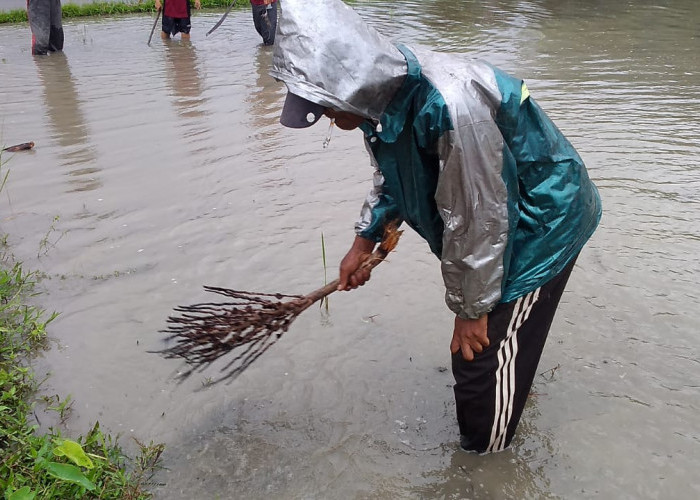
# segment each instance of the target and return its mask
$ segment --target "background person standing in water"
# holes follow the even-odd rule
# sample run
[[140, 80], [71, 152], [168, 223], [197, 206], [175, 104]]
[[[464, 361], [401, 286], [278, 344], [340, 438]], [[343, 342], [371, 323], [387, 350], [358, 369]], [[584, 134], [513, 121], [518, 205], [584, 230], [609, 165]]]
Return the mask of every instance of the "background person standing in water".
[[[181, 39], [189, 39], [191, 26], [190, 13], [191, 9], [189, 0], [163, 0], [162, 4], [160, 0], [155, 0], [155, 6], [157, 10], [163, 6], [161, 38], [166, 39], [176, 35], [177, 33], [181, 33]], [[201, 7], [200, 0], [195, 0], [195, 7], [198, 11]]]
[[601, 216], [601, 200], [580, 156], [530, 95], [524, 82], [483, 61], [476, 61], [463, 54], [450, 54], [390, 43], [341, 0], [284, 0], [270, 74], [287, 85], [288, 92], [280, 120], [285, 127], [304, 128], [314, 124], [325, 114], [344, 130], [360, 128], [375, 171], [373, 186], [361, 210], [352, 247], [341, 262], [339, 289], [348, 290], [363, 285], [371, 275], [360, 267], [381, 238], [387, 224], [398, 219], [416, 231], [440, 260], [447, 306], [455, 315], [450, 349], [461, 447], [468, 451], [495, 452], [509, 446], [519, 422], [556, 309], [579, 252], [595, 230]]
[[250, 0], [255, 29], [262, 38], [264, 45], [273, 45], [274, 43], [277, 21], [277, 0]]
[[64, 40], [64, 34], [62, 26], [62, 9], [60, 0], [27, 0], [27, 14], [30, 27], [32, 34], [32, 55], [45, 55], [50, 52], [63, 50]]

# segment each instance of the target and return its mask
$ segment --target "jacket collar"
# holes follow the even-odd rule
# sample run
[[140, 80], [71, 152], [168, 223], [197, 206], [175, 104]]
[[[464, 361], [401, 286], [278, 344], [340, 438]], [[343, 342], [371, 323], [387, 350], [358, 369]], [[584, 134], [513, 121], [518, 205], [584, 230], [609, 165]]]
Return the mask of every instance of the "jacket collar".
[[411, 102], [421, 80], [421, 67], [415, 55], [404, 44], [397, 44], [398, 50], [402, 53], [406, 60], [407, 66], [407, 74], [401, 86], [387, 106], [379, 121], [379, 125], [375, 126], [368, 122], [364, 123], [361, 128], [367, 136], [375, 134], [384, 142], [389, 143], [395, 142], [404, 127], [407, 116], [411, 108]]

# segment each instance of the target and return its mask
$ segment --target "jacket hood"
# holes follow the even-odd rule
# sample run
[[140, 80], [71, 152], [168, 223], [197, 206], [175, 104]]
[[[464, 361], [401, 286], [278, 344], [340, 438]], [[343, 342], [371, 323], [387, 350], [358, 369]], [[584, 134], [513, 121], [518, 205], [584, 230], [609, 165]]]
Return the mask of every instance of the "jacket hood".
[[367, 24], [355, 11], [340, 0], [280, 0], [280, 11], [274, 49], [271, 76], [285, 83], [289, 91], [315, 103], [341, 111], [345, 111], [371, 119], [378, 120], [405, 78], [407, 71], [406, 61], [401, 52], [387, 39]]

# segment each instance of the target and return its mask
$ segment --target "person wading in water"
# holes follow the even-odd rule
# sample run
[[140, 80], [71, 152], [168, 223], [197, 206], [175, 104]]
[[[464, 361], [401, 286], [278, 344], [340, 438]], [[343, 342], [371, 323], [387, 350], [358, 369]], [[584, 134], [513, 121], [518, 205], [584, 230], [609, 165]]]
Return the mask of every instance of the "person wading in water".
[[286, 84], [288, 92], [279, 121], [291, 128], [309, 127], [326, 114], [342, 129], [360, 128], [375, 171], [373, 185], [355, 225], [355, 240], [340, 266], [340, 289], [349, 290], [365, 284], [371, 273], [358, 267], [381, 238], [385, 225], [397, 219], [404, 222], [424, 238], [441, 264], [447, 306], [454, 314], [454, 329], [450, 346], [460, 444], [466, 451], [496, 452], [509, 446], [521, 416], [557, 306], [578, 254], [594, 231], [601, 217], [601, 200], [580, 156], [531, 96], [524, 82], [485, 62], [472, 60], [467, 55], [442, 53], [391, 43], [340, 0], [283, 0], [270, 75]]
[[[190, 39], [191, 22], [190, 15], [191, 10], [189, 0], [160, 0], [155, 0], [155, 6], [157, 10], [163, 8], [161, 38], [167, 39], [180, 33], [183, 40]], [[195, 0], [195, 7], [198, 11], [201, 7], [200, 0]]]

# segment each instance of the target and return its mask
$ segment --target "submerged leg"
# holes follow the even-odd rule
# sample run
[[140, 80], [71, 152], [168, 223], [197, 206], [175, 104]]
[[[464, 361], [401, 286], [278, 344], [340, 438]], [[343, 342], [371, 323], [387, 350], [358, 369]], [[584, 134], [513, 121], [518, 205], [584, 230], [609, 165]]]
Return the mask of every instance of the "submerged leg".
[[51, 6], [47, 0], [27, 0], [27, 14], [32, 36], [32, 55], [46, 55], [50, 47], [51, 23]]
[[503, 450], [510, 444], [523, 411], [556, 309], [574, 264], [575, 258], [561, 273], [536, 290], [512, 302], [500, 304], [489, 314], [488, 323], [489, 347], [481, 353], [477, 353], [473, 361], [465, 361], [459, 351], [452, 356], [452, 368], [456, 383], [454, 387], [456, 405], [462, 448], [469, 451], [490, 452]]

